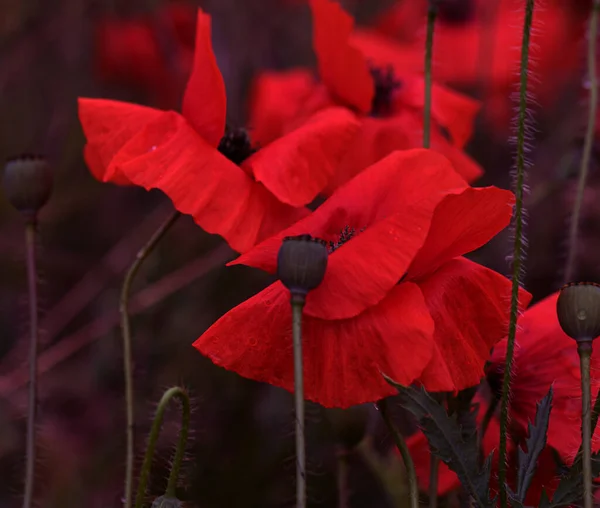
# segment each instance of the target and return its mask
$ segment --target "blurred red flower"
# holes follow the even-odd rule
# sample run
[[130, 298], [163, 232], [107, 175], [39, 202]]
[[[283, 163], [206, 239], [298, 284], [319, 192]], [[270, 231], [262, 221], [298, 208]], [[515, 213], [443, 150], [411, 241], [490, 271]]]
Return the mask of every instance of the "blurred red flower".
[[[396, 150], [422, 147], [423, 133], [424, 81], [422, 77], [396, 65], [397, 55], [380, 52], [360, 52], [352, 42], [354, 21], [338, 4], [330, 0], [311, 0], [310, 5], [313, 17], [313, 45], [317, 57], [320, 81], [316, 79], [308, 69], [295, 69], [285, 72], [266, 72], [258, 77], [253, 87], [250, 111], [250, 123], [257, 140], [264, 143], [292, 129], [308, 115], [331, 105], [342, 105], [352, 108], [361, 115], [361, 134], [346, 155], [338, 172], [326, 190], [328, 194], [370, 165]], [[434, 84], [432, 95], [432, 111], [431, 147], [447, 156], [461, 175], [470, 182], [482, 174], [482, 169], [461, 150], [472, 133], [473, 120], [479, 109], [478, 102]]]
[[[524, 10], [521, 3], [511, 0], [452, 0], [441, 3], [435, 27], [433, 58], [433, 77], [441, 82], [461, 86], [483, 86], [485, 90], [483, 114], [503, 136], [509, 128], [513, 110], [511, 96], [516, 89], [519, 78], [520, 55]], [[557, 0], [541, 2], [534, 14], [532, 38], [532, 74], [536, 79], [530, 82], [529, 87], [542, 107], [555, 103], [558, 94], [579, 70], [583, 59], [573, 56], [582, 54], [581, 47], [582, 35], [585, 31], [585, 17], [572, 10], [575, 3]], [[396, 56], [395, 65], [421, 72], [423, 68], [424, 37], [427, 14], [427, 2], [399, 1], [376, 20], [372, 31], [366, 30], [357, 34], [353, 42], [365, 52], [384, 36], [395, 38], [398, 43], [395, 47]]]
[[[422, 382], [428, 390], [459, 390], [479, 383], [492, 346], [505, 334], [510, 283], [505, 277], [460, 256], [483, 245], [507, 225], [512, 214], [513, 194], [493, 187], [473, 189], [457, 174], [448, 159], [430, 150], [417, 149], [392, 153], [348, 182], [311, 215], [255, 247], [232, 263], [249, 265], [275, 274], [278, 250], [284, 237], [307, 234], [329, 241], [331, 254], [323, 283], [308, 295], [304, 313], [305, 397], [328, 407], [346, 407], [391, 395], [396, 391], [382, 379], [380, 371], [401, 383]], [[288, 290], [279, 281], [222, 316], [193, 345], [217, 364], [249, 378], [293, 390], [292, 331]], [[530, 295], [522, 293], [522, 304], [528, 303]]]
[[[516, 448], [523, 443], [528, 431], [528, 422], [535, 420], [536, 405], [547, 393], [552, 384], [554, 390], [553, 403], [547, 436], [547, 446], [540, 458], [539, 469], [529, 492], [526, 506], [538, 506], [543, 485], [549, 494], [556, 488], [557, 466], [551, 450], [555, 450], [566, 464], [571, 465], [581, 443], [581, 402], [579, 361], [575, 342], [562, 331], [557, 318], [556, 307], [558, 293], [554, 293], [531, 307], [520, 318], [516, 340], [510, 403], [510, 441], [509, 460], [515, 467], [508, 467], [509, 472], [516, 471]], [[489, 365], [486, 369], [487, 381], [495, 392], [499, 391], [503, 375], [507, 340], [503, 339], [494, 348]], [[424, 489], [428, 487], [429, 456], [424, 435], [419, 432], [409, 439], [411, 449], [418, 464], [420, 482]], [[483, 444], [486, 455], [499, 447], [499, 421], [497, 413], [492, 419], [485, 436]], [[440, 467], [439, 495], [443, 495], [460, 485], [456, 476], [444, 466]], [[596, 350], [592, 355], [592, 393], [597, 394], [600, 389], [600, 354]], [[478, 394], [474, 400], [482, 405], [478, 416], [480, 420], [488, 405], [483, 396]], [[593, 440], [593, 450], [600, 450], [600, 429], [596, 429]]]
[[354, 115], [344, 108], [334, 107], [319, 111], [294, 130], [257, 150], [244, 130], [225, 130], [226, 104], [225, 88], [211, 46], [210, 17], [199, 10], [194, 64], [183, 99], [182, 114], [117, 101], [98, 99], [79, 99], [79, 115], [87, 140], [85, 159], [91, 171], [97, 179], [122, 185], [133, 184], [149, 189], [158, 188], [170, 198], [178, 210], [193, 217], [197, 224], [209, 232], [223, 236], [234, 250], [242, 252], [310, 213], [302, 206], [313, 200], [328, 182], [349, 143], [357, 133], [359, 125]]
[[148, 92], [152, 100], [162, 108], [172, 108], [178, 104], [193, 62], [196, 21], [196, 8], [187, 2], [171, 2], [160, 6], [155, 14], [131, 19], [108, 17], [100, 20], [95, 27], [95, 49], [97, 70], [101, 77], [106, 81], [139, 87]]

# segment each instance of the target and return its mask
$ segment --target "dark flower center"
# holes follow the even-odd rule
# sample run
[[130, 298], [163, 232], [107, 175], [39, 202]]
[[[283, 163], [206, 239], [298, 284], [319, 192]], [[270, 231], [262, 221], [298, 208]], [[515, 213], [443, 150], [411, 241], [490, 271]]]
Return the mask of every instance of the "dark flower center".
[[440, 21], [449, 24], [456, 24], [458, 25], [466, 23], [472, 20], [475, 15], [475, 4], [474, 0], [438, 0], [437, 4], [438, 10], [437, 16]]
[[372, 66], [370, 70], [375, 84], [375, 91], [372, 102], [371, 115], [377, 117], [389, 115], [391, 110], [394, 92], [401, 87], [401, 82], [395, 76], [392, 65], [385, 68]]
[[328, 249], [330, 254], [339, 248], [350, 240], [357, 235], [356, 229], [347, 225], [340, 231], [340, 232], [337, 236], [336, 240], [328, 242]]
[[504, 365], [493, 366], [490, 364], [486, 369], [486, 379], [491, 391], [496, 398], [500, 398], [502, 394], [502, 388], [504, 373]]
[[253, 148], [247, 131], [242, 128], [232, 128], [227, 126], [224, 136], [221, 139], [218, 146], [218, 151], [235, 164], [239, 165], [259, 149]]

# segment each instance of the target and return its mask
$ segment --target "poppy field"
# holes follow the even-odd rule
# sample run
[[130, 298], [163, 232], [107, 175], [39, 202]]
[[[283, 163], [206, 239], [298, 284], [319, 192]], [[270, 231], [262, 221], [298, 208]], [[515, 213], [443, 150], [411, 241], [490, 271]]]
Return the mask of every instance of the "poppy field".
[[0, 186], [0, 267], [0, 507], [175, 507], [500, 508], [600, 506], [600, 347], [594, 341], [600, 334], [600, 211], [598, 85], [600, 0], [131, 0], [58, 0], [55, 9], [26, 0], [1, 7], [0, 40], [1, 174]]

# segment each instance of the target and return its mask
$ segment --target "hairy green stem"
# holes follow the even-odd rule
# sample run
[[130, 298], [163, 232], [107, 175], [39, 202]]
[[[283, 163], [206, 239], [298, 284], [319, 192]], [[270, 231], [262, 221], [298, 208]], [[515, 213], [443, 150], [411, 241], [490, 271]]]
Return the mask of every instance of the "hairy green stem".
[[123, 354], [125, 385], [126, 417], [126, 433], [127, 437], [126, 450], [125, 496], [124, 508], [130, 508], [132, 503], [133, 485], [134, 443], [134, 405], [132, 359], [131, 330], [129, 314], [129, 303], [131, 287], [135, 277], [144, 262], [156, 246], [180, 215], [179, 211], [174, 211], [152, 236], [146, 244], [137, 254], [135, 260], [128, 270], [123, 283], [120, 300], [121, 325], [123, 344]]
[[430, 454], [430, 459], [429, 496], [429, 508], [437, 508], [438, 488], [438, 482], [439, 460], [434, 454]]
[[499, 399], [497, 397], [493, 397], [483, 417], [481, 424], [479, 428], [477, 439], [477, 446], [478, 450], [481, 450], [482, 443], [489, 424], [491, 421], [499, 403]]
[[591, 405], [591, 382], [590, 375], [592, 344], [592, 340], [587, 341], [579, 341], [577, 349], [580, 358], [581, 380], [582, 404], [582, 428], [581, 426], [582, 438], [583, 477], [584, 483], [584, 508], [593, 508], [593, 502], [592, 470], [591, 457], [592, 436]]
[[338, 508], [349, 508], [349, 502], [348, 473], [348, 451], [344, 446], [340, 446], [337, 452], [337, 476], [338, 498]]
[[595, 126], [598, 101], [598, 82], [596, 72], [596, 46], [598, 19], [598, 14], [600, 10], [600, 0], [593, 0], [592, 9], [589, 24], [587, 59], [589, 86], [590, 86], [589, 97], [588, 120], [580, 168], [575, 201], [569, 230], [568, 241], [569, 250], [565, 270], [565, 283], [571, 282], [575, 269], [578, 246], [578, 235], [580, 218], [593, 144], [595, 133]]
[[175, 492], [180, 470], [184, 455], [189, 431], [190, 415], [190, 401], [189, 396], [183, 388], [179, 387], [172, 387], [164, 393], [158, 405], [153, 422], [141, 471], [135, 504], [135, 508], [142, 508], [143, 506], [149, 475], [157, 442], [164, 418], [164, 414], [169, 403], [174, 398], [180, 399], [182, 407], [182, 413], [181, 428], [178, 442], [169, 477], [165, 497], [175, 498]]
[[26, 263], [27, 267], [29, 309], [30, 329], [29, 368], [28, 411], [26, 446], [25, 489], [24, 495], [23, 508], [31, 508], [33, 502], [36, 458], [36, 420], [38, 400], [37, 387], [37, 377], [38, 343], [39, 336], [38, 323], [37, 265], [35, 248], [36, 230], [36, 222], [32, 220], [27, 222], [25, 229]]
[[428, 149], [430, 146], [431, 114], [431, 99], [432, 77], [432, 65], [433, 41], [435, 22], [437, 11], [436, 0], [429, 0], [425, 54], [424, 73], [424, 83], [425, 87], [424, 92], [423, 147]]
[[295, 419], [296, 455], [296, 508], [306, 508], [306, 470], [304, 416], [304, 394], [303, 371], [302, 332], [302, 314], [305, 302], [305, 295], [292, 293], [291, 299], [292, 313], [293, 346], [294, 364], [294, 385]]
[[407, 473], [409, 489], [410, 508], [419, 508], [419, 494], [416, 471], [409, 449], [402, 435], [396, 427], [389, 412], [388, 402], [382, 398], [376, 405], [387, 427], [391, 434], [403, 460]]
[[504, 375], [502, 386], [500, 425], [499, 468], [500, 503], [502, 508], [508, 508], [507, 484], [507, 435], [509, 404], [509, 397], [519, 305], [519, 298], [520, 276], [523, 254], [523, 205], [525, 166], [525, 130], [527, 106], [527, 90], [530, 36], [534, 7], [534, 0], [527, 0], [526, 3], [521, 53], [520, 84], [517, 140], [516, 173], [515, 196], [515, 226], [513, 256], [512, 289]]

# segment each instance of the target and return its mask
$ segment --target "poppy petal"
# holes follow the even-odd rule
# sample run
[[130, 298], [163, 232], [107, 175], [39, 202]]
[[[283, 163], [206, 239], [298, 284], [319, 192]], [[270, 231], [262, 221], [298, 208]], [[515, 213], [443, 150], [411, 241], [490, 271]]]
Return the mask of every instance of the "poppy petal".
[[218, 234], [225, 238], [234, 250], [241, 252], [309, 214], [309, 209], [291, 207], [280, 202], [261, 185], [248, 176], [244, 171], [227, 159], [200, 137], [181, 115], [174, 112], [165, 112], [126, 143], [113, 158], [111, 165], [131, 182], [147, 189], [157, 188], [166, 194], [180, 212], [193, 216], [196, 223], [210, 233]]
[[306, 69], [301, 68], [287, 71], [269, 71], [263, 72], [253, 81], [250, 94], [249, 120], [248, 124], [253, 143], [264, 146], [280, 137], [288, 131], [288, 125], [293, 122], [301, 113], [304, 104], [317, 86], [313, 73]]
[[374, 93], [374, 82], [370, 72], [367, 60], [361, 52], [349, 43], [349, 38], [354, 26], [354, 22], [351, 16], [345, 12], [339, 4], [330, 0], [309, 0], [313, 18], [313, 46], [317, 57], [320, 76], [331, 94], [362, 113], [367, 113], [371, 110]]
[[[418, 282], [435, 323], [435, 343], [432, 360], [423, 373], [419, 380], [428, 391], [443, 391], [452, 392], [478, 385], [483, 375], [483, 366], [489, 358], [492, 347], [506, 335], [508, 326], [510, 299], [512, 284], [507, 278], [487, 268], [463, 258], [458, 258], [450, 261], [423, 280]], [[526, 307], [532, 296], [525, 291], [520, 291], [520, 308]]]
[[[341, 321], [330, 321], [303, 316], [304, 389], [306, 398], [327, 407], [347, 407], [366, 402], [372, 402], [395, 393], [395, 389], [386, 383], [380, 373], [384, 373], [404, 384], [408, 384], [418, 376], [430, 358], [433, 323], [418, 287], [414, 284], [405, 284], [395, 287], [381, 303], [355, 318]], [[216, 364], [251, 379], [268, 383], [292, 391], [294, 386], [291, 317], [289, 291], [277, 282], [227, 313], [208, 329], [193, 345]]]
[[111, 161], [123, 146], [135, 136], [149, 123], [160, 117], [164, 112], [151, 108], [118, 101], [100, 99], [78, 98], [78, 114], [87, 142], [84, 152], [86, 161], [94, 177], [103, 182], [111, 182], [123, 185], [130, 182], [111, 165]]
[[514, 196], [512, 192], [494, 187], [485, 188], [467, 188], [462, 193], [446, 196], [436, 207], [426, 241], [412, 262], [407, 275], [407, 279], [416, 279], [434, 271], [445, 262], [481, 247], [508, 225], [513, 213]]
[[[253, 266], [272, 273], [276, 272], [277, 254], [284, 237], [307, 233], [331, 242], [338, 241], [340, 232], [346, 227], [354, 228], [358, 234], [330, 255], [326, 274], [323, 283], [311, 292], [305, 308], [306, 314], [326, 319], [339, 319], [352, 317], [378, 302], [400, 279], [425, 239], [435, 207], [449, 193], [462, 191], [467, 185], [452, 168], [448, 160], [433, 151], [419, 149], [392, 153], [360, 174], [341, 188], [310, 216], [262, 243], [232, 263]], [[375, 253], [378, 259], [377, 264], [371, 261]]]
[[199, 135], [203, 137], [208, 144], [214, 147], [218, 146], [220, 140], [223, 136], [225, 131], [226, 105], [226, 95], [224, 83], [212, 48], [211, 35], [211, 17], [199, 9], [197, 17], [196, 40], [193, 68], [184, 95], [182, 109], [183, 116], [189, 121]]
[[280, 201], [295, 206], [301, 206], [311, 202], [327, 184], [345, 153], [348, 146], [358, 132], [360, 125], [354, 114], [344, 108], [329, 108], [314, 115], [299, 128], [276, 140], [254, 154], [242, 164], [243, 168], [249, 170], [258, 182], [262, 182]]

